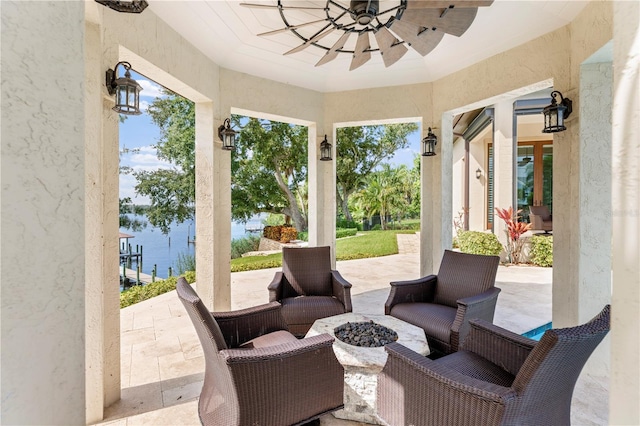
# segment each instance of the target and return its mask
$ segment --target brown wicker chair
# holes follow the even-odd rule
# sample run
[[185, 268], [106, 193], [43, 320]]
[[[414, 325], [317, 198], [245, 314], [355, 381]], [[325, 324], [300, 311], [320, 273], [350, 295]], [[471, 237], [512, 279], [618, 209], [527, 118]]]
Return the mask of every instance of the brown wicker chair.
[[467, 254], [445, 250], [438, 275], [431, 275], [411, 281], [390, 282], [391, 290], [385, 305], [385, 313], [422, 328], [425, 332], [431, 350], [446, 353], [455, 352], [468, 332], [470, 319], [477, 318], [492, 322], [500, 289], [495, 287], [495, 280], [500, 257]]
[[300, 340], [288, 332], [277, 302], [232, 312], [209, 312], [193, 289], [183, 278], [179, 278], [177, 285], [177, 292], [195, 327], [204, 351], [205, 361], [205, 378], [198, 406], [200, 420], [203, 425], [250, 425], [273, 426], [301, 424], [314, 419], [323, 414], [343, 407], [343, 368], [336, 359], [332, 346], [334, 338], [326, 334]]
[[330, 247], [297, 248], [283, 247], [283, 270], [276, 273], [274, 278], [268, 287], [270, 302], [280, 302], [282, 306], [282, 314], [291, 332], [298, 337], [304, 336], [317, 319], [345, 313], [352, 311], [350, 291], [351, 285], [335, 270], [331, 270]]
[[389, 357], [378, 379], [377, 398], [378, 415], [389, 425], [458, 425], [569, 425], [572, 394], [577, 379], [587, 359], [610, 329], [610, 306], [608, 305], [596, 317], [586, 324], [569, 328], [547, 330], [539, 342], [528, 339], [481, 320], [471, 320], [472, 328], [460, 351], [436, 360], [428, 359], [396, 343], [385, 346]]
[[529, 214], [531, 225], [531, 230], [543, 230], [546, 234], [553, 230], [552, 216], [549, 211], [547, 206], [529, 206], [530, 214]]

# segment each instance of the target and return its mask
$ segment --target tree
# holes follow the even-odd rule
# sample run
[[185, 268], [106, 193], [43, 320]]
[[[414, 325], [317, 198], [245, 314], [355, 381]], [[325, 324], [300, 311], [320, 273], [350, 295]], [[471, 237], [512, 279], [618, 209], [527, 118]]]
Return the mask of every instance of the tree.
[[383, 230], [387, 230], [387, 216], [396, 213], [405, 209], [408, 204], [402, 180], [407, 170], [406, 166], [401, 166], [395, 169], [387, 164], [382, 164], [382, 168], [369, 175], [363, 188], [355, 194], [355, 198], [370, 220], [374, 214], [379, 213], [381, 222], [381, 226]]
[[[236, 150], [232, 157], [232, 216], [234, 220], [247, 220], [256, 213], [261, 212], [286, 215], [291, 218], [298, 231], [307, 231], [306, 206], [307, 202], [307, 128], [285, 123], [250, 118], [239, 133], [236, 143]], [[242, 120], [234, 115], [233, 120], [238, 127]]]
[[152, 120], [160, 129], [160, 138], [156, 146], [158, 158], [171, 162], [175, 166], [171, 169], [162, 169], [150, 171], [139, 171], [133, 173], [138, 182], [135, 188], [137, 194], [148, 196], [152, 202], [147, 212], [147, 220], [154, 226], [159, 228], [165, 234], [169, 233], [171, 222], [181, 223], [194, 217], [195, 189], [195, 108], [193, 102], [165, 89], [166, 97], [156, 98], [149, 107], [148, 112]]
[[395, 151], [404, 148], [408, 145], [407, 135], [418, 130], [417, 123], [403, 123], [405, 124], [382, 125], [339, 128], [337, 132], [337, 141], [336, 145], [337, 155], [336, 163], [337, 175], [337, 200], [344, 216], [348, 220], [353, 220], [348, 204], [350, 196], [362, 187], [363, 182], [384, 159], [392, 155]]

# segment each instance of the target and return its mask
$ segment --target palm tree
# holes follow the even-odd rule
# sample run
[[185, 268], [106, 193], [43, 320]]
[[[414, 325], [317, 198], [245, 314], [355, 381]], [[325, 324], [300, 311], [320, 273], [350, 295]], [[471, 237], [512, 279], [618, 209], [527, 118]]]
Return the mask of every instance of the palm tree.
[[406, 191], [405, 184], [402, 178], [403, 174], [398, 171], [403, 167], [406, 169], [406, 165], [396, 169], [387, 164], [383, 164], [380, 170], [373, 173], [366, 179], [364, 188], [356, 194], [356, 198], [362, 209], [370, 220], [375, 213], [380, 213], [381, 226], [383, 230], [387, 230], [387, 223], [386, 219], [388, 215], [402, 211], [407, 204]]

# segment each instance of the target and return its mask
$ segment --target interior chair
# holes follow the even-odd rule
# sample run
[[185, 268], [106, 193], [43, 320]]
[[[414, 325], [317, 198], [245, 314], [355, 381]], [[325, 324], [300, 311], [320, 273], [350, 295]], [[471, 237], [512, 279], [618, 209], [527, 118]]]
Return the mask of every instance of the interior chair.
[[549, 211], [547, 206], [529, 206], [530, 214], [531, 230], [543, 230], [546, 234], [553, 230], [552, 220], [552, 216]]
[[268, 287], [270, 302], [279, 302], [282, 306], [282, 314], [291, 332], [298, 337], [304, 336], [314, 323], [318, 319], [345, 313], [352, 311], [350, 291], [351, 284], [344, 279], [337, 270], [331, 270], [331, 258], [329, 246], [300, 248], [290, 247], [283, 247], [282, 271], [276, 272], [273, 280]]
[[391, 290], [385, 305], [385, 313], [424, 329], [430, 349], [446, 354], [457, 351], [458, 347], [468, 332], [470, 319], [477, 318], [492, 322], [500, 289], [494, 286], [500, 258], [496, 256], [475, 255], [445, 250], [438, 274], [424, 277], [415, 280], [391, 282]]
[[387, 361], [378, 379], [377, 398], [378, 415], [389, 425], [458, 425], [569, 425], [573, 390], [579, 375], [588, 358], [610, 329], [610, 307], [608, 304], [598, 315], [586, 324], [568, 328], [546, 330], [539, 343], [481, 320], [472, 320], [470, 332], [459, 351], [435, 360], [428, 359], [395, 342], [385, 347], [388, 354]]
[[277, 302], [236, 311], [210, 313], [191, 286], [183, 277], [177, 281], [177, 293], [193, 323], [203, 348], [205, 360], [205, 378], [198, 405], [200, 421], [204, 425], [250, 425], [273, 426], [302, 424], [316, 419], [321, 415], [343, 407], [344, 369], [337, 360], [332, 347], [333, 337], [325, 334], [299, 340], [288, 331]]

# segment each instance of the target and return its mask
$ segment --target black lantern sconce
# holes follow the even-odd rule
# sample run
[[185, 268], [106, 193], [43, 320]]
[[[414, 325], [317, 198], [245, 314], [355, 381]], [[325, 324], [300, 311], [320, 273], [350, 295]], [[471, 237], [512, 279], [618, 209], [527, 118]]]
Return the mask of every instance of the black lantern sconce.
[[480, 179], [482, 175], [482, 170], [479, 168], [478, 168], [475, 173], [476, 179]]
[[[553, 91], [551, 94], [552, 99], [551, 104], [547, 106], [543, 109], [544, 119], [544, 126], [543, 133], [552, 133], [565, 131], [566, 127], [564, 125], [564, 119], [568, 118], [572, 111], [572, 102], [569, 98], [564, 98], [559, 91]], [[560, 95], [561, 100], [559, 104], [556, 99], [557, 95]]]
[[436, 135], [432, 133], [431, 127], [429, 127], [427, 136], [422, 140], [422, 156], [436, 156], [435, 147], [437, 144], [437, 139]]
[[[131, 76], [130, 72], [131, 66], [129, 62], [118, 62], [114, 68], [106, 71], [106, 86], [110, 95], [116, 95], [116, 104], [112, 109], [120, 114], [131, 115], [140, 115], [139, 102], [141, 87]], [[125, 73], [124, 77], [117, 78], [117, 70], [121, 64], [125, 69]]]
[[129, 13], [140, 13], [148, 7], [148, 2], [145, 0], [131, 0], [127, 1], [123, 0], [94, 0], [98, 3], [118, 12]]
[[324, 140], [321, 142], [320, 147], [320, 160], [323, 161], [331, 161], [332, 159], [332, 145], [328, 142], [327, 137], [327, 135], [325, 135]]
[[218, 135], [222, 142], [222, 149], [225, 150], [231, 151], [235, 149], [235, 139], [236, 133], [231, 127], [231, 123], [229, 118], [224, 120], [223, 125], [219, 126], [218, 131]]

